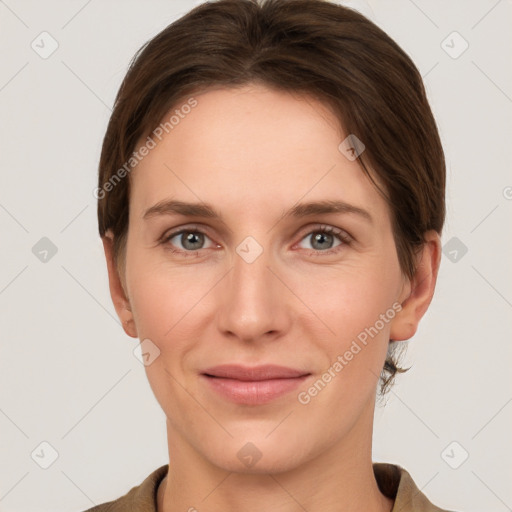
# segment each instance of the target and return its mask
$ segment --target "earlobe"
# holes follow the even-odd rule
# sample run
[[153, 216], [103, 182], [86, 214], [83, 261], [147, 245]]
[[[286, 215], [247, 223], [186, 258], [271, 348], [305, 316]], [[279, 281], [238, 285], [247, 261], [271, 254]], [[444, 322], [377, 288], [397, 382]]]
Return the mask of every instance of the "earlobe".
[[391, 325], [390, 338], [395, 341], [402, 341], [410, 339], [416, 332], [420, 321], [426, 312], [432, 300], [435, 288], [441, 257], [441, 244], [439, 235], [436, 231], [432, 230], [424, 234], [425, 243], [421, 251], [418, 255], [416, 270], [412, 280], [409, 281], [409, 293], [402, 302], [402, 309], [395, 317]]
[[133, 315], [130, 303], [124, 288], [117, 268], [114, 261], [113, 244], [113, 236], [110, 230], [102, 239], [106, 259], [108, 274], [110, 294], [118, 316], [121, 321], [124, 330], [127, 335], [134, 338], [138, 337]]

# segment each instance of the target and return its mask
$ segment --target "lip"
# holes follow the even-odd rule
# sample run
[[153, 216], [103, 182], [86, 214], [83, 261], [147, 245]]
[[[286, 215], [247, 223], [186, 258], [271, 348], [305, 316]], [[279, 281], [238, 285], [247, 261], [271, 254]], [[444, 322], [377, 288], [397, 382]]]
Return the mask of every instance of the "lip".
[[218, 394], [236, 403], [241, 404], [257, 405], [267, 403], [296, 389], [311, 374], [301, 370], [275, 365], [266, 365], [251, 367], [229, 364], [209, 368], [201, 373], [201, 378]]
[[235, 364], [224, 364], [206, 369], [202, 373], [217, 377], [240, 380], [241, 381], [258, 381], [274, 379], [295, 378], [310, 374], [303, 370], [296, 369], [272, 364], [262, 365], [252, 367]]

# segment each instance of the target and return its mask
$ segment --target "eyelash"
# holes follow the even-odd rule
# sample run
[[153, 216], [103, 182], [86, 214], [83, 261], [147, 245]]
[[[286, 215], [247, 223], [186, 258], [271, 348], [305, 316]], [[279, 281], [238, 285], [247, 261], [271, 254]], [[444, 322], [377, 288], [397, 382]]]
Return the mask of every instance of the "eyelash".
[[[309, 255], [313, 255], [315, 256], [333, 254], [339, 252], [343, 247], [351, 244], [353, 240], [346, 232], [329, 226], [319, 226], [306, 233], [300, 240], [301, 241], [313, 234], [321, 233], [334, 235], [342, 243], [334, 248], [323, 251], [315, 250], [309, 250]], [[164, 248], [174, 254], [178, 254], [187, 257], [198, 257], [201, 249], [194, 251], [184, 251], [179, 249], [175, 249], [170, 246], [169, 241], [173, 238], [184, 233], [198, 233], [207, 236], [209, 235], [202, 230], [194, 227], [187, 228], [182, 228], [168, 234], [164, 234], [158, 242], [166, 247]]]

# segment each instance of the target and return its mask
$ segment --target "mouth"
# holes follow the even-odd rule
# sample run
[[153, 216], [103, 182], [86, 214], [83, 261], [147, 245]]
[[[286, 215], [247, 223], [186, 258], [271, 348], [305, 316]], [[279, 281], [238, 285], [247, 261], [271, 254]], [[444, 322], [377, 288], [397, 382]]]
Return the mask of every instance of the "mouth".
[[212, 377], [234, 379], [242, 381], [257, 381], [278, 379], [293, 378], [301, 377], [310, 373], [303, 370], [278, 365], [270, 364], [256, 366], [252, 367], [235, 364], [223, 364], [203, 370], [203, 374]]
[[201, 373], [201, 377], [211, 390], [223, 398], [239, 404], [258, 405], [267, 403], [291, 392], [303, 383], [312, 374], [301, 370], [274, 365], [266, 365], [255, 367], [246, 367], [238, 365], [222, 365], [208, 369]]

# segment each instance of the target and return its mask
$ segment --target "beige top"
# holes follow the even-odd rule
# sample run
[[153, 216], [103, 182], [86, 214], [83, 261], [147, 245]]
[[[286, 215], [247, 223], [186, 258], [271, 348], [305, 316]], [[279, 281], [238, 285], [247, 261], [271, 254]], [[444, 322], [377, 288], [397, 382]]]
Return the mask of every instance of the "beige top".
[[[422, 492], [418, 489], [409, 473], [403, 468], [397, 465], [385, 463], [373, 463], [374, 474], [381, 492], [388, 497], [395, 500], [392, 512], [452, 512], [433, 505]], [[157, 512], [157, 492], [159, 484], [167, 474], [168, 464], [160, 467], [152, 473], [139, 485], [134, 487], [119, 499], [101, 504], [89, 509], [83, 512]]]

